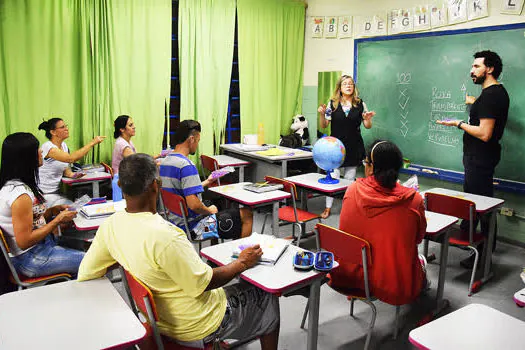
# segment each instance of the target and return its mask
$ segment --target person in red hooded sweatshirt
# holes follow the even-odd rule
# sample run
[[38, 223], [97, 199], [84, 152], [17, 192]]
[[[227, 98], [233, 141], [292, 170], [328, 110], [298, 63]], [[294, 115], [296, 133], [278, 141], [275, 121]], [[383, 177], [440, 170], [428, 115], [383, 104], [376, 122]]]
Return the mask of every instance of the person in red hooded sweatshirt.
[[[360, 178], [348, 188], [344, 196], [340, 218], [340, 229], [351, 234], [367, 240], [371, 246], [372, 263], [369, 267], [369, 282], [372, 295], [382, 301], [392, 305], [409, 304], [418, 297], [426, 282], [424, 263], [418, 256], [417, 246], [422, 240], [426, 231], [426, 222], [423, 198], [415, 190], [398, 184], [398, 174], [402, 164], [402, 153], [393, 142], [377, 140], [372, 143], [363, 162], [365, 166], [365, 178]], [[362, 268], [340, 261], [341, 266], [330, 274], [330, 285], [335, 288], [364, 288]]]

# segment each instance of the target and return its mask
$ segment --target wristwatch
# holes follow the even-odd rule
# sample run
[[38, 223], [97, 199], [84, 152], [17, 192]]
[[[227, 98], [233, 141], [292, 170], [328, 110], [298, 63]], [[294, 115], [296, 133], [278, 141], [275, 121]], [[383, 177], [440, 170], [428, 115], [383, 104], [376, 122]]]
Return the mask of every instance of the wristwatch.
[[464, 121], [460, 121], [457, 126], [458, 129], [461, 129], [461, 125], [465, 122]]

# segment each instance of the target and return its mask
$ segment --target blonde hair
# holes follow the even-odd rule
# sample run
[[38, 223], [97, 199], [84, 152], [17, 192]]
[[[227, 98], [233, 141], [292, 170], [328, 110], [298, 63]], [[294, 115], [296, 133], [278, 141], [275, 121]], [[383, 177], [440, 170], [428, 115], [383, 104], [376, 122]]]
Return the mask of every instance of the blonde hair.
[[347, 79], [350, 79], [351, 81], [354, 85], [354, 90], [351, 98], [352, 106], [357, 107], [361, 100], [359, 97], [359, 92], [357, 87], [353, 79], [350, 75], [342, 75], [338, 80], [336, 84], [336, 87], [333, 94], [331, 98], [331, 100], [333, 103], [334, 110], [338, 108], [342, 96], [341, 87], [342, 82]]

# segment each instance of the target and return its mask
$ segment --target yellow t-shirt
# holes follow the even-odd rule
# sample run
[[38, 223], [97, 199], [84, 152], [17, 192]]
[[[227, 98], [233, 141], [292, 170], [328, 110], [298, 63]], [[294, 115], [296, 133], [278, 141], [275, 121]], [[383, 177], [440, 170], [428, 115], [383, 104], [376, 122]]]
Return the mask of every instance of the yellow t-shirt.
[[224, 316], [226, 309], [226, 297], [222, 288], [205, 291], [212, 277], [212, 269], [202, 261], [182, 230], [165, 220], [159, 214], [118, 212], [106, 220], [100, 227], [92, 244], [80, 265], [78, 277], [79, 281], [98, 278], [104, 275], [107, 268], [117, 262], [152, 290], [159, 317], [159, 327], [162, 333], [182, 341], [192, 341], [202, 339], [217, 330]]

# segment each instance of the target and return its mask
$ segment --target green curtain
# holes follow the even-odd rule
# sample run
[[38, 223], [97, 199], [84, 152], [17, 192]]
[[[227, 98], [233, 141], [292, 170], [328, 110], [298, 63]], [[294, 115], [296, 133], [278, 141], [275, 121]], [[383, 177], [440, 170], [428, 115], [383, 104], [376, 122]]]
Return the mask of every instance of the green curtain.
[[161, 150], [165, 104], [169, 101], [171, 42], [171, 0], [112, 0], [57, 0], [35, 1], [0, 1], [0, 80], [2, 95], [0, 102], [0, 138], [17, 131], [31, 132], [44, 141], [44, 133], [36, 129], [43, 118], [62, 117], [70, 127], [70, 138], [66, 141], [71, 149], [77, 149], [97, 135], [105, 135], [109, 138], [86, 157], [85, 161], [110, 161], [113, 144], [113, 120], [120, 114], [130, 114], [137, 125], [137, 135], [133, 140], [139, 152], [157, 153]]
[[235, 0], [179, 0], [179, 55], [181, 102], [180, 110], [181, 120], [189, 119], [200, 121], [202, 130], [198, 153], [210, 155], [217, 154], [219, 145], [223, 143], [227, 114], [233, 55], [235, 27]]
[[[341, 71], [331, 71], [327, 72], [318, 72], [318, 102], [317, 107], [323, 104], [327, 104], [335, 89], [336, 84], [338, 79], [341, 77], [342, 73]], [[331, 124], [324, 128], [320, 128], [319, 117], [319, 113], [317, 113], [317, 130], [322, 133], [329, 135], [331, 134], [330, 129]]]
[[262, 123], [264, 130], [264, 142], [275, 144], [279, 141], [279, 134], [289, 134], [293, 116], [301, 112], [302, 104], [305, 6], [303, 1], [293, 0], [237, 0], [238, 22], [238, 42], [241, 118], [242, 132], [241, 137], [246, 134], [253, 134], [258, 132], [258, 124]]

